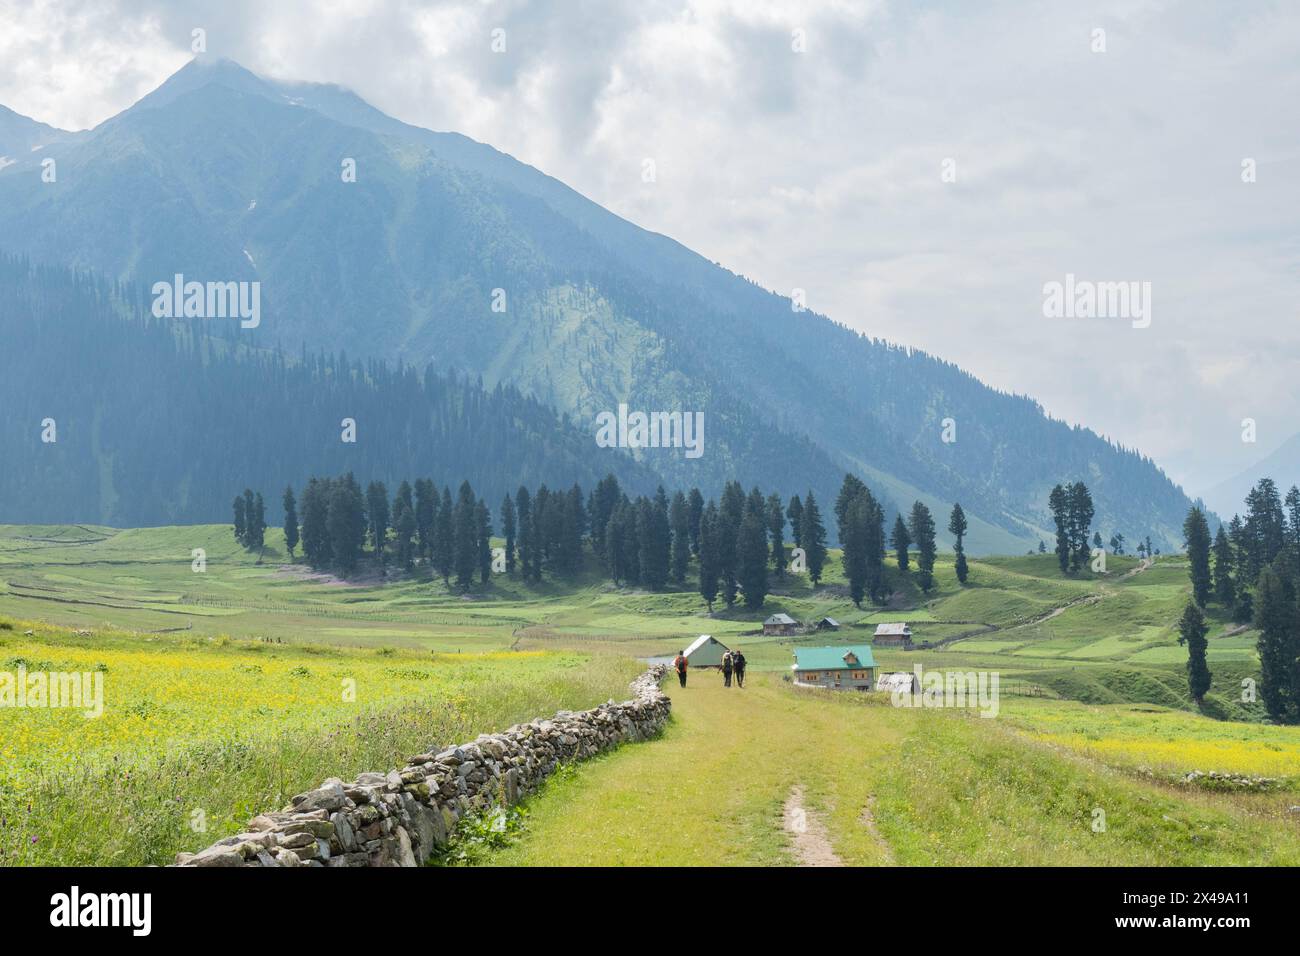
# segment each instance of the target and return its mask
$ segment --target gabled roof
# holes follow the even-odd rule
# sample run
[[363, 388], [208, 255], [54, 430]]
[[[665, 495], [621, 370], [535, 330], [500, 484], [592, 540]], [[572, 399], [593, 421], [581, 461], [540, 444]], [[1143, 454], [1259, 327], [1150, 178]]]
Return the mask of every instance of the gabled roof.
[[710, 635], [701, 635], [685, 649], [684, 656], [688, 657], [695, 651], [711, 642], [716, 643], [725, 650], [730, 650], [724, 645], [715, 639]]
[[[829, 647], [805, 647], [795, 649], [796, 662], [793, 668], [799, 670], [825, 670], [872, 668], [876, 666], [870, 645], [844, 645]], [[850, 654], [856, 657], [857, 663], [852, 665], [845, 658]]]
[[764, 625], [779, 624], [792, 625], [797, 623], [792, 617], [784, 613], [781, 612], [774, 614], [764, 621]]
[[878, 636], [904, 636], [910, 633], [910, 628], [907, 622], [892, 622], [890, 623], [882, 623], [877, 626], [875, 633]]
[[828, 616], [827, 616], [820, 619], [819, 623], [824, 623], [836, 627], [840, 626], [838, 621]]

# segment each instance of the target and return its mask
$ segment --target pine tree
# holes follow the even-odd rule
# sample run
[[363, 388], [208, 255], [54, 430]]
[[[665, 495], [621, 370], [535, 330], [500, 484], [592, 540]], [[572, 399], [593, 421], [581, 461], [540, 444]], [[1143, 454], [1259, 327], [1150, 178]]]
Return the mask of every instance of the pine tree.
[[433, 545], [435, 556], [435, 569], [442, 578], [445, 585], [449, 585], [455, 558], [455, 542], [454, 509], [449, 488], [445, 485], [441, 493], [435, 527], [436, 533]]
[[804, 498], [800, 526], [800, 546], [805, 550], [805, 558], [809, 575], [814, 587], [819, 585], [827, 556], [826, 533], [816, 501], [810, 488]]
[[515, 504], [510, 495], [504, 496], [501, 508], [502, 531], [505, 541], [505, 566], [507, 574], [513, 574], [516, 566], [516, 533], [517, 533]]
[[1259, 631], [1257, 646], [1260, 663], [1260, 693], [1270, 718], [1278, 722], [1290, 724], [1300, 722], [1300, 613], [1297, 609], [1295, 588], [1270, 565], [1261, 570], [1256, 587], [1254, 622]]
[[1236, 601], [1236, 589], [1233, 577], [1234, 558], [1229, 540], [1223, 525], [1220, 524], [1214, 540], [1213, 548], [1214, 558], [1214, 588], [1216, 601], [1225, 609], [1232, 610]]
[[679, 588], [685, 584], [691, 551], [691, 527], [690, 506], [685, 495], [679, 490], [674, 493], [671, 503], [669, 516], [672, 534], [672, 579]]
[[653, 591], [661, 591], [666, 586], [670, 572], [670, 526], [667, 497], [664, 488], [660, 485], [653, 500], [643, 499], [638, 506], [637, 519], [637, 531], [640, 547], [639, 567], [641, 584]]
[[897, 565], [900, 571], [906, 573], [909, 569], [909, 547], [912, 542], [908, 527], [900, 513], [896, 518], [895, 524], [890, 537], [890, 545], [895, 551]]
[[598, 483], [592, 493], [589, 509], [588, 507], [593, 551], [602, 562], [607, 564], [607, 557], [605, 542], [605, 533], [611, 516], [622, 497], [622, 492], [616, 477], [610, 473]]
[[439, 499], [435, 484], [431, 479], [417, 479], [414, 484], [414, 515], [418, 542], [417, 553], [423, 560], [433, 563], [434, 542], [436, 526], [436, 515]]
[[768, 578], [767, 573], [769, 557], [768, 535], [762, 510], [750, 508], [742, 519], [738, 534], [737, 549], [738, 570], [737, 575], [747, 609], [756, 610], [762, 607], [768, 590]]
[[282, 506], [284, 513], [283, 528], [287, 551], [291, 560], [299, 541], [299, 530], [295, 499], [291, 485], [286, 487], [282, 499]]
[[785, 506], [779, 494], [773, 493], [767, 498], [767, 530], [771, 537], [771, 554], [773, 569], [778, 579], [784, 579], [786, 570], [786, 558], [784, 542]]
[[702, 494], [697, 487], [692, 487], [688, 496], [689, 518], [689, 527], [691, 550], [693, 554], [698, 555], [700, 547], [701, 525], [705, 505]]
[[301, 530], [301, 538], [304, 557], [313, 568], [320, 569], [327, 567], [332, 563], [332, 549], [327, 522], [329, 497], [331, 493], [331, 480], [312, 477], [303, 492]]
[[964, 585], [968, 576], [968, 567], [963, 544], [964, 536], [968, 528], [968, 523], [960, 503], [955, 503], [951, 512], [948, 532], [954, 536], [955, 566], [956, 576], [959, 582]]
[[1195, 601], [1190, 601], [1186, 606], [1179, 624], [1179, 643], [1187, 645], [1189, 654], [1187, 665], [1189, 688], [1192, 699], [1200, 706], [1203, 702], [1204, 695], [1210, 689], [1212, 677], [1207, 665], [1206, 658], [1208, 626], [1201, 610]]
[[481, 499], [476, 502], [474, 510], [478, 565], [481, 585], [487, 585], [490, 579], [492, 562], [491, 541], [492, 528], [490, 512], [484, 501]]
[[463, 481], [459, 489], [452, 517], [453, 539], [453, 563], [457, 586], [466, 590], [473, 584], [473, 574], [478, 561], [478, 529], [475, 512], [476, 500], [473, 490], [468, 481]]
[[872, 519], [870, 502], [865, 495], [860, 495], [847, 503], [841, 523], [841, 540], [843, 571], [849, 585], [850, 596], [855, 606], [860, 608], [863, 600], [869, 594], [868, 579], [868, 528]]
[[1065, 488], [1058, 483], [1052, 490], [1049, 496], [1049, 506], [1056, 528], [1056, 552], [1061, 573], [1069, 572], [1070, 566], [1071, 548], [1069, 530], [1069, 497]]
[[853, 500], [867, 490], [866, 486], [861, 480], [851, 473], [846, 473], [834, 507], [834, 511], [841, 540], [846, 529], [846, 519], [848, 510]]
[[533, 520], [531, 495], [526, 487], [521, 485], [516, 494], [516, 507], [518, 527], [518, 545], [521, 574], [526, 583], [538, 580], [535, 541], [535, 529]]
[[803, 504], [798, 495], [793, 495], [790, 500], [786, 514], [789, 520], [792, 532], [792, 539], [795, 547], [803, 547], [801, 537]]
[[923, 591], [928, 592], [934, 583], [933, 572], [936, 556], [936, 527], [931, 512], [925, 504], [919, 500], [913, 503], [909, 525], [909, 530], [918, 547], [918, 579]]
[[1189, 511], [1184, 523], [1183, 530], [1193, 592], [1193, 600], [1202, 607], [1206, 606], [1210, 597], [1212, 582], [1210, 563], [1211, 540], [1205, 515], [1199, 507], [1193, 506]]
[[261, 492], [256, 492], [254, 499], [254, 505], [252, 519], [248, 521], [248, 529], [249, 547], [260, 550], [264, 544], [265, 531], [267, 526], [265, 512], [265, 505]]
[[418, 530], [417, 507], [413, 504], [411, 484], [403, 480], [395, 497], [391, 511], [394, 536], [394, 546], [398, 562], [403, 569], [411, 570], [418, 548]]
[[246, 523], [245, 502], [242, 495], [236, 496], [233, 502], [233, 521], [234, 535], [237, 541], [242, 545], [246, 542]]
[[1067, 505], [1071, 552], [1071, 570], [1077, 572], [1087, 563], [1089, 556], [1089, 532], [1095, 512], [1094, 505], [1089, 491], [1083, 482], [1077, 482], [1067, 487]]
[[719, 507], [718, 546], [719, 574], [721, 582], [721, 592], [726, 605], [729, 609], [734, 606], [738, 592], [737, 573], [737, 537], [745, 506], [745, 495], [739, 482], [729, 481], [725, 484]]
[[382, 482], [372, 481], [367, 485], [366, 496], [370, 536], [375, 555], [382, 561], [390, 517], [390, 512], [386, 487]]
[[360, 487], [352, 473], [348, 473], [332, 483], [328, 503], [326, 525], [332, 551], [334, 564], [344, 577], [354, 572], [358, 564], [365, 536], [364, 500]]
[[718, 595], [719, 585], [717, 540], [719, 513], [715, 503], [711, 499], [701, 516], [699, 536], [699, 591], [711, 614]]

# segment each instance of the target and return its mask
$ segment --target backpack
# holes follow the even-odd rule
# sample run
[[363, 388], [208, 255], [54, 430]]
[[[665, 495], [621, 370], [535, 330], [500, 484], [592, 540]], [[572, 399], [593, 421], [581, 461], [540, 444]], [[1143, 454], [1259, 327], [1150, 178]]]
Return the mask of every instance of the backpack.
[[738, 652], [733, 655], [732, 662], [733, 669], [743, 670], [746, 663], [744, 655]]
[[687, 670], [687, 660], [684, 656], [679, 654], [674, 661], [674, 666], [679, 672]]

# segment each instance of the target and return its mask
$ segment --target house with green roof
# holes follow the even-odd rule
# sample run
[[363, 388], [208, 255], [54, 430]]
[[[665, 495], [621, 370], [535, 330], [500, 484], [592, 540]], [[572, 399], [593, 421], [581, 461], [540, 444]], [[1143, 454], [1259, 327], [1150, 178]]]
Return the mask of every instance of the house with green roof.
[[877, 668], [870, 645], [843, 645], [830, 647], [801, 647], [795, 649], [795, 663], [791, 666], [795, 685], [871, 691], [874, 687]]

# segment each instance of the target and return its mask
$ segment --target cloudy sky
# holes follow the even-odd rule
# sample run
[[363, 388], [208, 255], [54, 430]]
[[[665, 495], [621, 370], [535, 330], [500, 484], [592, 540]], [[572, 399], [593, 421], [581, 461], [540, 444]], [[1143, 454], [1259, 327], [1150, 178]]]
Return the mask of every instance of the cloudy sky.
[[[65, 0], [0, 0], [0, 104], [62, 128], [89, 128], [129, 105], [189, 60], [192, 30], [205, 29], [208, 51], [275, 78], [339, 82], [407, 123], [463, 132], [528, 162], [638, 224], [674, 237], [704, 255], [783, 293], [804, 288], [809, 306], [862, 331], [939, 354], [1001, 389], [1033, 395], [1052, 415], [1083, 424], [1151, 455], [1193, 494], [1262, 457], [1300, 428], [1300, 4], [1187, 0], [960, 2], [681, 0], [420, 3], [413, 0]], [[1045, 318], [1043, 287], [1071, 273], [1083, 280], [1151, 282], [1151, 326], [1120, 319]], [[1244, 418], [1257, 421], [1257, 444], [1241, 441]], [[644, 160], [654, 159], [655, 182], [643, 182]], [[1256, 182], [1242, 182], [1245, 161], [1252, 161]]]

